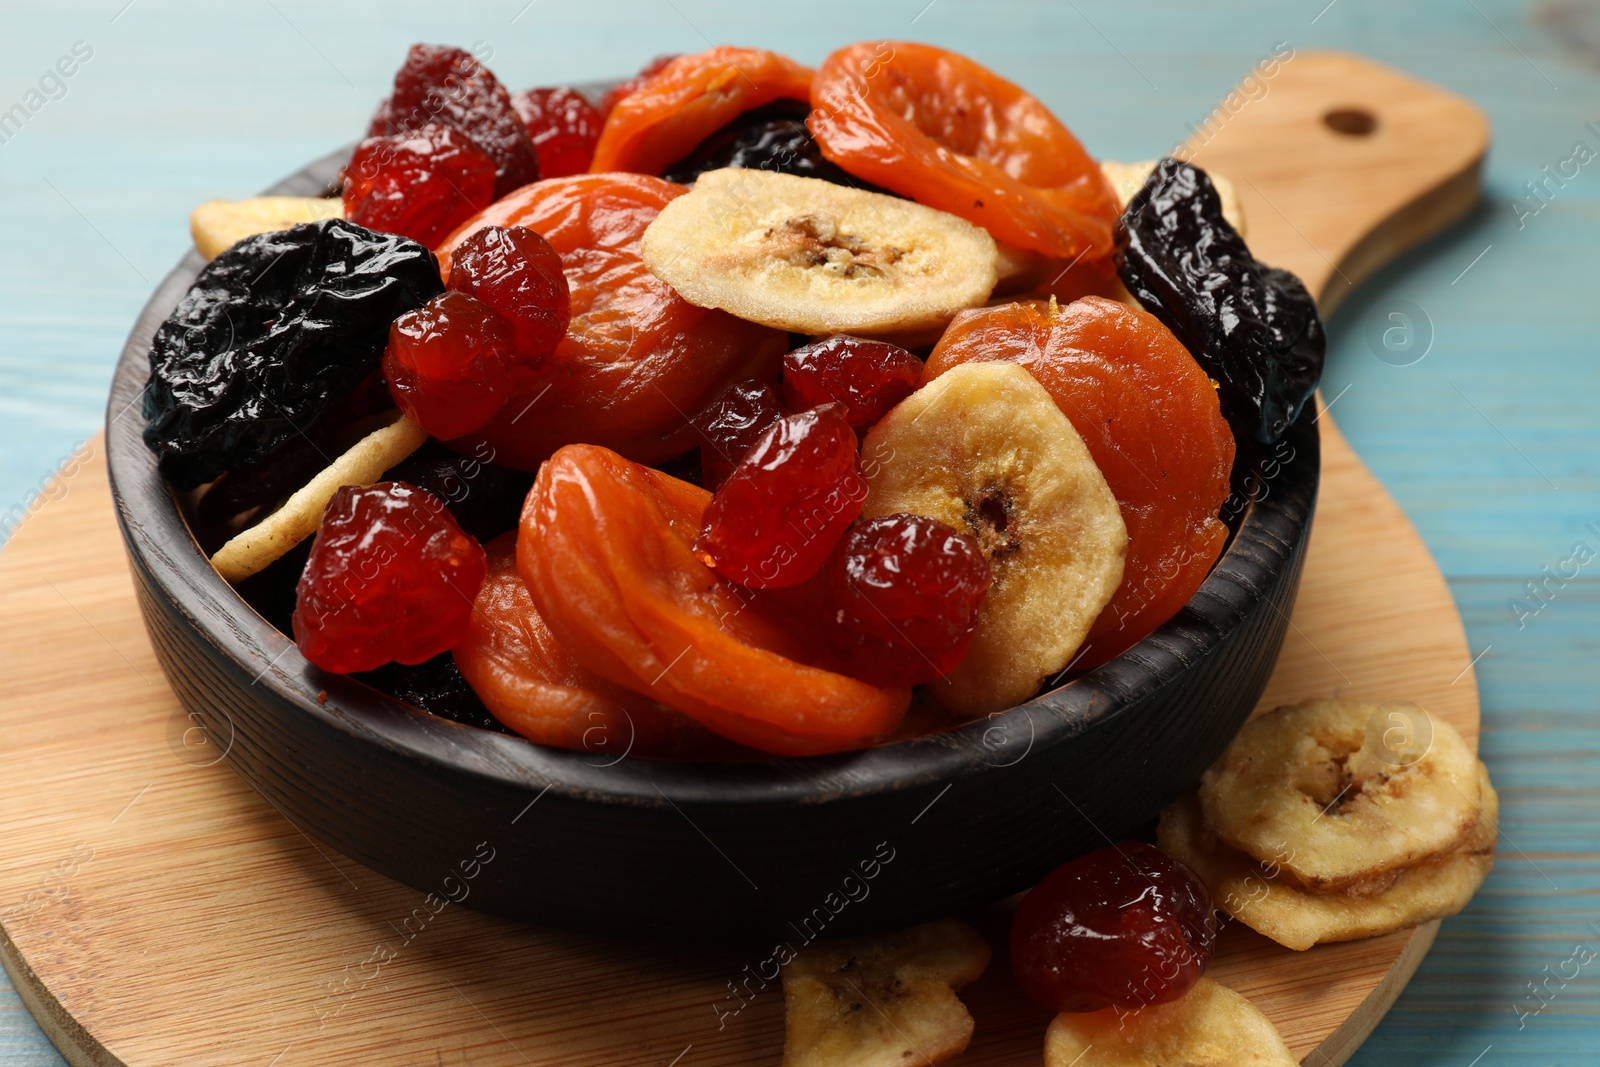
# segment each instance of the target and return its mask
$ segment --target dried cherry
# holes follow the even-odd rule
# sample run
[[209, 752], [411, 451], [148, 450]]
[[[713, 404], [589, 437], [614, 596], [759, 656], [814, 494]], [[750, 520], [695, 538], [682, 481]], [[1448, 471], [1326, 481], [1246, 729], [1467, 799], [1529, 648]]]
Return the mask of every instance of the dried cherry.
[[799, 100], [778, 100], [769, 104], [744, 112], [701, 142], [689, 153], [666, 169], [662, 175], [668, 180], [691, 185], [704, 172], [727, 167], [759, 169], [827, 180], [834, 183], [883, 192], [879, 188], [850, 175], [824, 157], [804, 122], [811, 109], [809, 103]]
[[718, 488], [705, 514], [705, 525], [693, 547], [704, 563], [722, 576], [753, 588], [775, 588], [795, 585], [815, 575], [860, 512], [867, 492], [857, 464], [858, 440], [840, 405], [831, 404], [778, 419], [758, 440]]
[[485, 555], [477, 541], [462, 531], [442, 502], [432, 495], [400, 482], [382, 482], [369, 486], [346, 486], [336, 493], [325, 510], [298, 587], [293, 622], [294, 639], [307, 660], [326, 670], [343, 673], [371, 670], [390, 662], [418, 664], [452, 648], [464, 635], [475, 598], [485, 576]]
[[496, 178], [494, 162], [467, 136], [447, 126], [428, 124], [411, 133], [371, 137], [361, 143], [341, 173], [345, 218], [374, 230], [400, 234], [432, 248], [473, 215], [492, 202]]
[[705, 440], [700, 447], [702, 486], [714, 492], [772, 424], [785, 415], [785, 409], [777, 391], [771, 383], [751, 379], [733, 384], [715, 401], [694, 418], [694, 425]]
[[478, 228], [490, 225], [527, 227], [543, 234], [560, 255], [570, 290], [572, 319], [552, 361], [557, 370], [552, 382], [522, 386], [484, 430], [460, 443], [465, 450], [486, 442], [502, 463], [532, 471], [561, 445], [581, 441], [599, 444], [645, 463], [661, 462], [695, 447], [700, 439], [689, 419], [734, 381], [750, 378], [773, 380], [788, 338], [785, 333], [690, 304], [646, 268], [639, 254], [640, 236], [666, 203], [687, 191], [681, 186], [642, 175], [608, 174], [551, 179], [517, 192], [468, 222], [440, 248], [448, 270], [454, 249]]
[[149, 381], [144, 395], [145, 443], [158, 455], [161, 472], [179, 489], [191, 489], [227, 471], [246, 472], [261, 465], [275, 450], [318, 419], [378, 368], [393, 320], [442, 292], [436, 260], [426, 248], [410, 239], [375, 232], [338, 218], [245, 238], [210, 262], [151, 341]]
[[542, 235], [523, 226], [504, 227], [491, 225], [474, 230], [453, 248], [449, 287], [474, 297], [495, 310], [512, 325], [520, 361], [513, 369], [523, 381], [549, 358], [566, 334], [571, 316], [571, 298], [561, 258]]
[[826, 568], [831, 638], [841, 672], [877, 685], [919, 685], [942, 677], [961, 662], [975, 634], [979, 613], [993, 576], [976, 539], [931, 518], [896, 513], [871, 519], [852, 528], [840, 542]]
[[1079, 433], [1119, 503], [1129, 537], [1123, 582], [1088, 634], [1076, 665], [1085, 669], [1105, 662], [1132, 646], [1185, 605], [1209, 573], [1228, 537], [1218, 512], [1227, 497], [1235, 445], [1210, 380], [1167, 329], [1150, 314], [1098, 297], [1088, 297], [1059, 309], [1033, 301], [959, 313], [928, 358], [926, 381], [961, 363], [1001, 359], [1020, 363], [1043, 385]]
[[791, 350], [783, 358], [783, 392], [791, 410], [802, 410], [832, 402], [840, 404], [850, 425], [863, 432], [918, 387], [923, 371], [923, 361], [905, 349], [891, 343], [838, 334]]
[[615, 104], [607, 118], [590, 166], [592, 172], [629, 171], [655, 175], [688, 155], [702, 142], [740, 114], [779, 99], [809, 99], [813, 71], [774, 52], [721, 45], [701, 53], [676, 57]]
[[553, 634], [539, 613], [517, 569], [515, 531], [486, 544], [487, 576], [475, 600], [466, 634], [453, 651], [454, 662], [497, 720], [532, 741], [569, 749], [583, 749], [604, 757], [664, 755], [681, 749], [698, 729], [692, 721], [647, 697], [614, 684], [580, 666]]
[[512, 104], [527, 130], [537, 155], [541, 179], [587, 173], [604, 121], [598, 110], [581, 94], [569, 88], [534, 88], [512, 95]]
[[495, 162], [496, 171], [495, 199], [540, 178], [537, 155], [528, 132], [512, 104], [509, 93], [486, 67], [464, 50], [448, 46], [413, 44], [395, 78], [393, 93], [386, 105], [387, 134], [409, 133], [431, 123], [449, 126], [468, 136]]
[[811, 645], [755, 592], [726, 581], [704, 565], [692, 549], [711, 494], [591, 445], [570, 445], [557, 452], [540, 470], [523, 514], [517, 562], [536, 606], [559, 640], [583, 667], [680, 710], [722, 736], [771, 753], [802, 755], [836, 751], [860, 744], [895, 727], [909, 705], [909, 690], [879, 688], [809, 664]]
[[477, 299], [459, 291], [447, 291], [418, 309], [400, 316], [393, 324], [382, 365], [393, 398], [402, 411], [435, 437], [448, 441], [480, 429], [501, 409], [512, 387], [512, 368], [519, 364], [513, 328], [499, 313]]
[[1063, 259], [1109, 255], [1119, 202], [1096, 162], [1066, 127], [1036, 98], [971, 59], [931, 45], [885, 41], [857, 43], [832, 53], [818, 71], [812, 87], [809, 126], [825, 157], [855, 176], [987, 228], [998, 241]]
[[1013, 971], [1027, 996], [1052, 1012], [1089, 1012], [1113, 1007], [1131, 1009], [1169, 1001], [1179, 997], [1203, 975], [1213, 952], [1217, 932], [1211, 898], [1203, 882], [1189, 868], [1148, 843], [1129, 841], [1088, 854], [1056, 868], [1021, 900], [1013, 919], [1011, 943]]
[[1168, 158], [1161, 161], [1129, 204], [1117, 227], [1117, 257], [1121, 278], [1143, 307], [1166, 324], [1220, 387], [1223, 411], [1238, 436], [1273, 443], [1281, 437], [1314, 393], [1322, 373], [1327, 341], [1314, 301], [1297, 276], [1255, 261], [1242, 237], [1223, 216], [1220, 200], [1207, 174], [1192, 165]]

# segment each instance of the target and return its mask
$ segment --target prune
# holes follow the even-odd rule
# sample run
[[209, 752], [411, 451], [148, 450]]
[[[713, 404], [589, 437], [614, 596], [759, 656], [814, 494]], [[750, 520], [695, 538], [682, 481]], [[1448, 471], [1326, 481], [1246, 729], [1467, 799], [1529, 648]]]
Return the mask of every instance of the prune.
[[393, 94], [387, 104], [387, 134], [410, 133], [431, 122], [449, 126], [467, 135], [495, 162], [497, 179], [494, 194], [496, 199], [540, 178], [537, 155], [527, 130], [512, 104], [509, 93], [488, 69], [465, 50], [447, 46], [413, 44], [395, 79]]
[[857, 464], [858, 440], [840, 405], [829, 405], [779, 419], [765, 432], [720, 486], [706, 511], [704, 528], [693, 546], [703, 562], [725, 578], [753, 588], [778, 588], [796, 585], [815, 575], [861, 510], [867, 490]]
[[454, 247], [449, 287], [472, 296], [495, 310], [512, 325], [521, 366], [513, 367], [520, 385], [551, 355], [566, 334], [572, 312], [570, 292], [560, 256], [542, 235], [526, 227], [488, 225], [476, 230]]
[[1118, 203], [1109, 182], [1075, 136], [1037, 99], [985, 67], [959, 54], [925, 44], [879, 41], [851, 45], [832, 53], [818, 70], [809, 96], [814, 109], [806, 121], [825, 157], [859, 178], [964, 218], [988, 230], [998, 241], [1056, 258], [1103, 257], [1110, 253]]
[[735, 383], [714, 402], [694, 418], [694, 425], [705, 440], [700, 449], [702, 482], [705, 488], [715, 491], [772, 424], [785, 415], [785, 409], [776, 389], [768, 382], [751, 379]]
[[246, 238], [211, 262], [154, 337], [150, 350], [151, 373], [144, 397], [145, 442], [158, 456], [161, 472], [178, 488], [191, 489], [227, 471], [249, 471], [311, 424], [378, 367], [393, 319], [443, 292], [435, 257], [421, 244], [393, 235], [379, 234], [338, 218]]
[[430, 493], [444, 503], [463, 530], [482, 543], [515, 529], [523, 502], [532, 484], [532, 474], [493, 463], [494, 452], [483, 445], [472, 455], [457, 454], [435, 441], [430, 441], [410, 457], [383, 475], [383, 481], [403, 482]]
[[348, 220], [368, 228], [408, 237], [432, 248], [463, 222], [492, 202], [496, 179], [494, 162], [467, 136], [445, 125], [427, 124], [415, 132], [368, 138], [357, 147], [349, 164], [342, 170], [344, 215]]
[[436, 716], [465, 725], [504, 734], [512, 733], [495, 718], [457, 667], [451, 652], [445, 652], [421, 664], [407, 665], [392, 663], [376, 670], [359, 675], [361, 681], [404, 702]]
[[390, 339], [383, 358], [383, 371], [396, 404], [431, 435], [447, 441], [481, 429], [502, 407], [512, 388], [511, 369], [517, 358], [514, 333], [509, 322], [475, 297], [449, 290], [418, 309], [400, 316], [391, 327]]
[[850, 175], [823, 156], [805, 123], [811, 107], [805, 101], [779, 100], [743, 113], [704, 140], [686, 156], [666, 169], [662, 176], [670, 181], [691, 184], [704, 172], [727, 167], [761, 169], [819, 179], [878, 192], [884, 191]]
[[390, 661], [416, 665], [452, 648], [465, 634], [474, 600], [486, 574], [485, 552], [476, 540], [462, 531], [442, 502], [431, 494], [400, 482], [382, 482], [369, 486], [341, 487], [326, 507], [298, 588], [292, 630], [304, 658], [327, 671], [348, 673], [372, 670]]
[[838, 334], [787, 352], [783, 361], [783, 384], [785, 399], [792, 410], [802, 410], [833, 401], [842, 405], [847, 422], [860, 431], [869, 428], [916, 388], [923, 374], [923, 362], [907, 350], [891, 343]]
[[529, 134], [538, 157], [541, 178], [545, 179], [587, 172], [604, 122], [603, 117], [583, 95], [569, 88], [535, 88], [513, 94], [512, 103]]
[[1203, 882], [1186, 866], [1150, 844], [1130, 840], [1086, 855], [1057, 867], [1022, 899], [1014, 916], [1011, 937], [1013, 971], [1025, 993], [1039, 1005], [1053, 1012], [1090, 1012], [1112, 1007], [1137, 1008], [1177, 999], [1200, 978], [1210, 961], [1217, 933], [1211, 898]]
[[1265, 266], [1254, 259], [1240, 234], [1223, 218], [1220, 200], [1207, 174], [1192, 165], [1169, 158], [1160, 162], [1117, 224], [1117, 260], [1121, 279], [1142, 305], [1172, 331], [1219, 386], [1223, 412], [1238, 437], [1275, 443], [1294, 421], [1317, 387], [1323, 368], [1326, 338], [1314, 303], [1301, 281], [1289, 272]]
[[879, 685], [919, 685], [943, 676], [960, 663], [973, 639], [984, 599], [992, 579], [988, 564], [975, 539], [935, 520], [921, 516], [896, 514], [870, 519], [854, 527], [841, 540], [827, 566], [828, 605], [831, 610], [830, 636], [843, 673]]

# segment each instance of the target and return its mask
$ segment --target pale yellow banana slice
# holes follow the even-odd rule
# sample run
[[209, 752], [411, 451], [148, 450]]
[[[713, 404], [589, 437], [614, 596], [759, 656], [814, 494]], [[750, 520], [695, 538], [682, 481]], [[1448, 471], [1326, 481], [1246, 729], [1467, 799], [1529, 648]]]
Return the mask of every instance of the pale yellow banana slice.
[[850, 333], [869, 336], [901, 336], [943, 328], [958, 310], [983, 304], [995, 285], [996, 247], [989, 233], [961, 218], [905, 200], [813, 179], [754, 169], [723, 169], [702, 174], [689, 193], [670, 202], [644, 233], [641, 252], [648, 267], [691, 303], [792, 332], [811, 334]]
[[1414, 705], [1321, 700], [1281, 708], [1248, 722], [1202, 779], [1198, 793], [1208, 826], [1221, 840], [1263, 862], [1278, 862], [1305, 888], [1316, 891], [1337, 890], [1456, 847], [1480, 817], [1477, 758], [1449, 723]]
[[930, 686], [935, 699], [949, 710], [982, 715], [1031, 698], [1044, 679], [1066, 667], [1122, 580], [1127, 535], [1118, 504], [1074, 427], [1035, 378], [1015, 362], [997, 361], [956, 366], [905, 399], [869, 432], [861, 455], [868, 488], [863, 517], [908, 513], [934, 518], [977, 537], [993, 576], [971, 648], [960, 666]]
[[787, 1030], [782, 1067], [902, 1067], [937, 1063], [964, 1050], [972, 1037], [974, 1020], [954, 992], [982, 974], [990, 959], [990, 947], [974, 929], [952, 918], [894, 933], [810, 945], [782, 968]]
[[1045, 1067], [1284, 1067], [1299, 1067], [1274, 1025], [1246, 998], [1218, 982], [1203, 977], [1180, 998], [1167, 1003], [1126, 1011], [1111, 1008], [1096, 1012], [1057, 1015], [1046, 1033]]
[[1497, 831], [1498, 798], [1481, 763], [1477, 769], [1481, 810], [1470, 834], [1453, 850], [1392, 872], [1383, 885], [1328, 893], [1311, 893], [1292, 885], [1279, 863], [1262, 864], [1222, 843], [1204, 824], [1201, 805], [1193, 793], [1181, 799], [1163, 811], [1158, 828], [1159, 847], [1194, 870], [1207, 885], [1217, 906], [1263, 935], [1293, 950], [1306, 950], [1318, 944], [1378, 936], [1457, 913], [1467, 905], [1492, 868]]
[[342, 202], [336, 198], [259, 197], [240, 201], [212, 200], [199, 205], [191, 214], [191, 229], [195, 247], [209, 261], [244, 238], [266, 232], [289, 229], [296, 224], [343, 216]]
[[[1102, 161], [1101, 169], [1116, 191], [1120, 206], [1124, 208], [1134, 195], [1140, 190], [1155, 167], [1155, 160], [1132, 163]], [[1242, 204], [1235, 186], [1226, 176], [1208, 170], [1207, 173], [1218, 193], [1223, 215], [1242, 236], [1246, 236], [1246, 221]]]

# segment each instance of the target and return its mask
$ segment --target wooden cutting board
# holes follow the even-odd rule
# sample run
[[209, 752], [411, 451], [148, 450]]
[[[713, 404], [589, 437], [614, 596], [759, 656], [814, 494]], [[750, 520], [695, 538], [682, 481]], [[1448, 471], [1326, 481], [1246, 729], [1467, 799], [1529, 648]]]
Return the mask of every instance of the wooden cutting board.
[[[165, 683], [139, 620], [96, 441], [90, 443], [0, 555], [0, 753], [0, 957], [42, 1026], [73, 1065], [308, 1067], [321, 1064], [738, 1067], [779, 1063], [783, 1038], [781, 990], [772, 982], [736, 1014], [730, 990], [766, 953], [601, 940], [516, 924], [451, 905], [433, 914], [418, 894], [311, 842], [236, 778], [192, 726]], [[1468, 103], [1352, 56], [1297, 55], [1226, 101], [1190, 147], [1197, 162], [1233, 177], [1245, 202], [1252, 246], [1262, 259], [1297, 271], [1330, 309], [1364, 275], [1471, 207], [1489, 128]], [[1262, 707], [1317, 694], [1418, 701], [1476, 740], [1479, 708], [1470, 652], [1448, 589], [1417, 533], [1324, 414], [1322, 496], [1289, 636]], [[1257, 1002], [1308, 1065], [1343, 1064], [1397, 996], [1432, 942], [1437, 926], [1294, 954], [1233, 923], [1226, 928], [1212, 974]], [[964, 994], [977, 1020], [977, 1036], [959, 1065], [1037, 1064], [1048, 1015], [1028, 1005], [1012, 983], [1003, 950], [1008, 913], [1000, 906], [974, 917], [997, 949], [991, 970]]]

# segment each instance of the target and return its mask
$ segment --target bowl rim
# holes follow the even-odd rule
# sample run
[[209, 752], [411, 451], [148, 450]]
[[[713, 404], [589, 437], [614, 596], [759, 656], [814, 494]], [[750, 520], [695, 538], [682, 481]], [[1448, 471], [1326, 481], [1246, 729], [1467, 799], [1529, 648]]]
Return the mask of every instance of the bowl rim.
[[[1249, 543], [1267, 541], [1278, 551], [1303, 539], [1312, 520], [1320, 476], [1320, 441], [1311, 403], [1291, 431], [1310, 444], [1314, 465], [1283, 458], [1280, 469], [1300, 473], [1277, 490], [1246, 498], [1224, 551], [1190, 602], [1171, 619], [1115, 659], [1014, 707], [934, 733], [858, 750], [826, 755], [735, 761], [645, 759], [552, 747], [439, 718], [352, 678], [320, 671], [303, 659], [293, 641], [257, 613], [211, 566], [141, 436], [150, 339], [205, 262], [193, 248], [153, 289], [117, 359], [105, 417], [109, 478], [118, 521], [131, 562], [217, 657], [271, 698], [352, 737], [384, 747], [397, 755], [513, 789], [549, 792], [575, 800], [596, 799], [635, 805], [806, 805], [958, 782], [1019, 761], [1037, 746], [1059, 744], [1112, 720], [1213, 652], [1267, 593], [1277, 573], [1244, 550]], [[350, 152], [349, 145], [320, 158], [269, 188], [263, 195], [323, 195]], [[996, 749], [1025, 733], [1028, 742], [1020, 757]], [[1235, 478], [1248, 453], [1241, 446]]]

